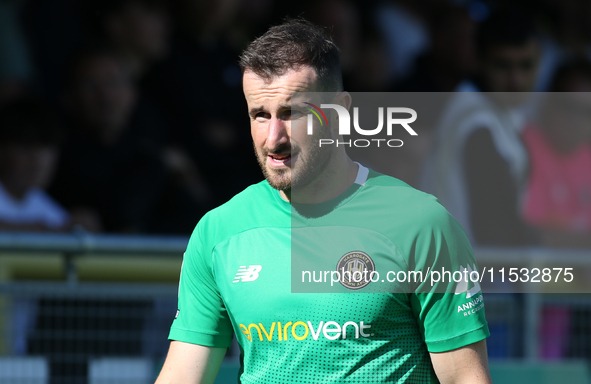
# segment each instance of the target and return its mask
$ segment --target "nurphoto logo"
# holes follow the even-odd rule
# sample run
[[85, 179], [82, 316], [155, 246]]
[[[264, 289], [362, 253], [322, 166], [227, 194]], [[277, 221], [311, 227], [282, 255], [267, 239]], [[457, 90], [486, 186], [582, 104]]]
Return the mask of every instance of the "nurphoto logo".
[[[366, 136], [375, 136], [381, 133], [385, 124], [386, 128], [386, 136], [391, 137], [395, 131], [394, 127], [401, 126], [406, 132], [412, 136], [418, 135], [414, 129], [409, 125], [417, 120], [417, 114], [415, 110], [411, 108], [401, 107], [378, 107], [378, 122], [377, 127], [369, 129], [361, 128], [359, 122], [359, 107], [353, 107], [353, 128], [359, 135]], [[338, 117], [339, 131], [339, 135], [345, 137], [351, 134], [351, 117], [348, 110], [343, 106], [336, 104], [321, 104], [320, 107], [310, 103], [304, 102], [312, 108], [305, 107], [309, 112], [307, 120], [307, 135], [313, 135], [314, 125], [314, 115], [322, 126], [329, 124], [323, 109], [330, 108], [336, 111]], [[382, 138], [369, 138], [367, 139], [346, 140], [342, 141], [330, 139], [319, 139], [319, 146], [345, 146], [362, 148], [373, 146], [386, 146], [395, 148], [403, 146], [403, 140], [391, 138], [386, 139]]]

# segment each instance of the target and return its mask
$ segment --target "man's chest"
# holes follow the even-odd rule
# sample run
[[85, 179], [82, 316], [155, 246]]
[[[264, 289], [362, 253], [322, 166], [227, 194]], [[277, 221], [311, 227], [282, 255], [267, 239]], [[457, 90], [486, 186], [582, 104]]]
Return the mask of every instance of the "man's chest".
[[[237, 332], [238, 328], [270, 340], [289, 337], [333, 338], [359, 338], [375, 336], [376, 332], [390, 332], [394, 324], [415, 325], [407, 294], [363, 293], [372, 283], [377, 288], [377, 282], [370, 282], [363, 288], [363, 274], [372, 271], [386, 274], [386, 269], [405, 268], [402, 263], [394, 263], [391, 246], [373, 237], [362, 243], [352, 232], [341, 236], [330, 235], [337, 229], [295, 232], [289, 229], [270, 228], [241, 234], [217, 246], [214, 252], [214, 269], [215, 279], [226, 308]], [[349, 272], [362, 277], [362, 282], [331, 282], [331, 271]]]

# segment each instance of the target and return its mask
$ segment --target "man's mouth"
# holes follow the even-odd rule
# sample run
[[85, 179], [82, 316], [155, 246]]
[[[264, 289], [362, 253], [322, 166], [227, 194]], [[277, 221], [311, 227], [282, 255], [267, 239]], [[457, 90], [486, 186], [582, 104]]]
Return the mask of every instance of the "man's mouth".
[[270, 154], [268, 155], [269, 161], [272, 166], [276, 166], [278, 167], [286, 165], [290, 162], [292, 157], [290, 152], [286, 154]]

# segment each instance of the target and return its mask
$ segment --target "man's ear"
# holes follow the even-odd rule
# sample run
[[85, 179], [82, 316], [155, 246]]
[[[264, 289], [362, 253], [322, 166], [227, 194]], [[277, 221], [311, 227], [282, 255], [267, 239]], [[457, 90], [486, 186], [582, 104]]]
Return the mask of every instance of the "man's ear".
[[344, 107], [348, 110], [349, 110], [352, 103], [352, 99], [350, 94], [348, 92], [344, 91], [338, 94], [335, 99], [335, 103]]

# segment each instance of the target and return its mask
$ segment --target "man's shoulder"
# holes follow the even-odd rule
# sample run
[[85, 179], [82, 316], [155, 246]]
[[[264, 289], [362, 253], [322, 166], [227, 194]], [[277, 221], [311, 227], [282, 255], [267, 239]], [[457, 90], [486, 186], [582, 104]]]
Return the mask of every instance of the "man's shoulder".
[[368, 192], [366, 202], [357, 210], [361, 212], [370, 213], [370, 220], [366, 220], [372, 228], [389, 237], [404, 254], [412, 254], [417, 242], [427, 244], [434, 239], [444, 238], [454, 243], [469, 244], [464, 230], [457, 221], [439, 201], [435, 196], [418, 190], [399, 180], [385, 175], [376, 174], [372, 177], [371, 173], [366, 185]]
[[222, 211], [229, 209], [233, 209], [244, 204], [248, 204], [258, 202], [263, 202], [274, 197], [272, 195], [273, 190], [265, 179], [264, 180], [247, 187], [243, 190], [235, 195], [229, 200], [213, 210], [213, 212]]
[[367, 191], [377, 197], [382, 198], [381, 201], [388, 203], [398, 203], [412, 206], [423, 205], [437, 207], [441, 205], [435, 196], [420, 190], [399, 179], [371, 170], [369, 176], [365, 184]]
[[365, 186], [367, 191], [366, 197], [375, 202], [378, 207], [382, 206], [384, 212], [389, 212], [404, 220], [409, 225], [415, 223], [419, 225], [423, 225], [427, 222], [433, 223], [442, 222], [446, 222], [453, 219], [445, 207], [439, 201], [436, 197], [431, 194], [421, 191], [396, 178], [373, 171], [371, 171]]
[[265, 209], [269, 209], [273, 207], [275, 198], [273, 195], [273, 190], [265, 180], [261, 182], [251, 185], [235, 195], [229, 200], [223, 204], [211, 210], [205, 214], [202, 220], [224, 220], [228, 219], [235, 220], [239, 217], [245, 216], [249, 217], [249, 213], [253, 211], [255, 206], [257, 210]]
[[289, 217], [285, 220], [286, 211], [282, 208], [274, 195], [275, 192], [265, 180], [259, 183], [251, 185], [230, 199], [230, 200], [205, 214], [198, 223], [194, 233], [208, 241], [216, 242], [233, 235], [253, 228], [279, 226], [284, 222], [289, 223]]

